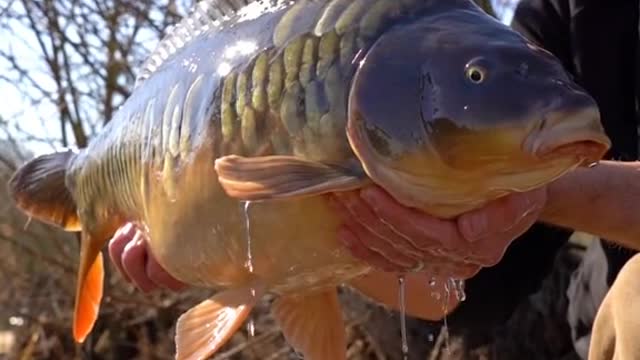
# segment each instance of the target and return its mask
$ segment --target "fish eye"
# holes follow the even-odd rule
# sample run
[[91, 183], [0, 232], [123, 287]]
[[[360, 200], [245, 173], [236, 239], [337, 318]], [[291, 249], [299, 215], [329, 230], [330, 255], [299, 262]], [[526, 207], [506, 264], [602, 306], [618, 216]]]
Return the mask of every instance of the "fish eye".
[[475, 84], [479, 84], [483, 82], [484, 81], [486, 77], [486, 70], [478, 66], [472, 65], [473, 66], [468, 66], [466, 70], [466, 76], [471, 82]]

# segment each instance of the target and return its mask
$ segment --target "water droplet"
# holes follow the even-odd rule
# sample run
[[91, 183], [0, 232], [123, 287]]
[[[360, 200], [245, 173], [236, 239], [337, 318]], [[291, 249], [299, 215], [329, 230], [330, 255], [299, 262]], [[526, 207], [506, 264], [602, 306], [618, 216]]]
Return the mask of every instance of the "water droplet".
[[[255, 324], [253, 316], [250, 316], [250, 318], [247, 325], [247, 331], [249, 335], [250, 338], [253, 338], [255, 335]], [[251, 291], [252, 298], [256, 296], [256, 292], [254, 288], [252, 287], [250, 291]]]
[[13, 326], [19, 327], [24, 325], [25, 322], [23, 317], [18, 316], [11, 316], [9, 319], [9, 324]]
[[248, 323], [247, 326], [247, 330], [250, 338], [253, 338], [255, 335], [255, 325], [254, 320], [255, 319], [251, 318]]
[[451, 279], [452, 284], [456, 295], [456, 299], [461, 302], [462, 302], [466, 300], [465, 286], [465, 281], [460, 279]]
[[245, 264], [245, 266], [252, 274], [254, 269], [253, 264], [252, 252], [251, 245], [251, 238], [250, 215], [250, 206], [252, 202], [248, 201], [244, 203], [244, 208], [245, 226], [247, 245], [247, 258]]
[[32, 221], [32, 217], [30, 216], [29, 216], [26, 221], [23, 228], [23, 231], [27, 231], [28, 228]]
[[[252, 202], [248, 201], [244, 203], [243, 210], [245, 221], [245, 228], [247, 244], [247, 251], [246, 260], [244, 265], [248, 269], [251, 274], [254, 270], [253, 262], [251, 240], [251, 233], [250, 208]], [[251, 317], [248, 322], [247, 326], [247, 330], [250, 338], [253, 338], [255, 334], [255, 328], [254, 319]], [[256, 292], [254, 288], [251, 288], [251, 294], [254, 298], [256, 296]]]
[[[439, 291], [435, 290], [430, 293], [431, 297], [438, 301], [441, 299], [441, 295]], [[436, 278], [435, 277], [431, 277], [428, 284], [430, 288], [435, 288], [437, 284]]]
[[405, 292], [405, 280], [403, 276], [398, 277], [399, 289], [399, 303], [400, 311], [401, 327], [402, 349], [403, 359], [406, 360], [408, 359], [408, 351], [409, 353], [408, 344], [406, 322], [406, 315]]
[[450, 300], [451, 290], [451, 286], [453, 282], [453, 278], [449, 278], [444, 284], [445, 294], [443, 307], [444, 327], [443, 329], [445, 333], [445, 347], [448, 354], [450, 354], [449, 331], [448, 324], [447, 320], [448, 306]]

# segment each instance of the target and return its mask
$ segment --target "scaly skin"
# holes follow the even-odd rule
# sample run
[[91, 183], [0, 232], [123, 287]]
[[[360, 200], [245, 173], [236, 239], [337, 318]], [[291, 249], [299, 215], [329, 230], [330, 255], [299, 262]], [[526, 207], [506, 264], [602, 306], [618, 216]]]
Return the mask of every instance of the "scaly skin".
[[[292, 155], [311, 160], [346, 165], [355, 159], [347, 141], [345, 131], [349, 86], [359, 59], [382, 30], [393, 21], [415, 15], [424, 10], [425, 2], [414, 0], [397, 1], [334, 0], [300, 3], [239, 25], [237, 29], [206, 33], [190, 42], [144, 81], [104, 131], [74, 160], [69, 177], [85, 229], [91, 232], [114, 224], [114, 219], [140, 222], [147, 226], [150, 237], [150, 249], [163, 267], [179, 280], [197, 286], [242, 286], [252, 277], [247, 268], [247, 241], [243, 204], [227, 196], [218, 183], [213, 161], [218, 157], [231, 153], [245, 156]], [[335, 233], [338, 220], [321, 197], [250, 205], [251, 247], [253, 274], [279, 291], [335, 285], [370, 269], [351, 258], [336, 241]], [[224, 56], [235, 45], [238, 56]]]

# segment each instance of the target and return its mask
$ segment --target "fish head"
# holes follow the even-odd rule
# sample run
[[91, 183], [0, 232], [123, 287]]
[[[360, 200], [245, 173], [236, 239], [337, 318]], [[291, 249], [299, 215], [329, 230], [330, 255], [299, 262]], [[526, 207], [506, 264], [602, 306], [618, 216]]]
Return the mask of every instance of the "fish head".
[[447, 217], [460, 213], [512, 192], [528, 191], [550, 182], [576, 167], [597, 163], [612, 145], [601, 124], [597, 103], [587, 92], [573, 81], [559, 60], [549, 52], [533, 44], [498, 21], [475, 9], [460, 9], [445, 12], [393, 28], [379, 38], [362, 60], [352, 83], [349, 101], [348, 138], [353, 149], [371, 178], [404, 204]]

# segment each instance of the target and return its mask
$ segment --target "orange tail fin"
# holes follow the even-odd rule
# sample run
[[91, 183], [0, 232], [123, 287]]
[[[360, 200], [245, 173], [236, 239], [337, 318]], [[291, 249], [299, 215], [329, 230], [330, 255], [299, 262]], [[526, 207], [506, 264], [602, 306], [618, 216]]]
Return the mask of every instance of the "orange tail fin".
[[103, 285], [104, 277], [103, 258], [100, 250], [108, 238], [99, 237], [95, 237], [83, 232], [82, 239], [80, 261], [80, 266], [78, 272], [74, 315], [73, 332], [74, 338], [77, 342], [82, 343], [91, 331], [98, 316], [101, 301], [103, 294]]

